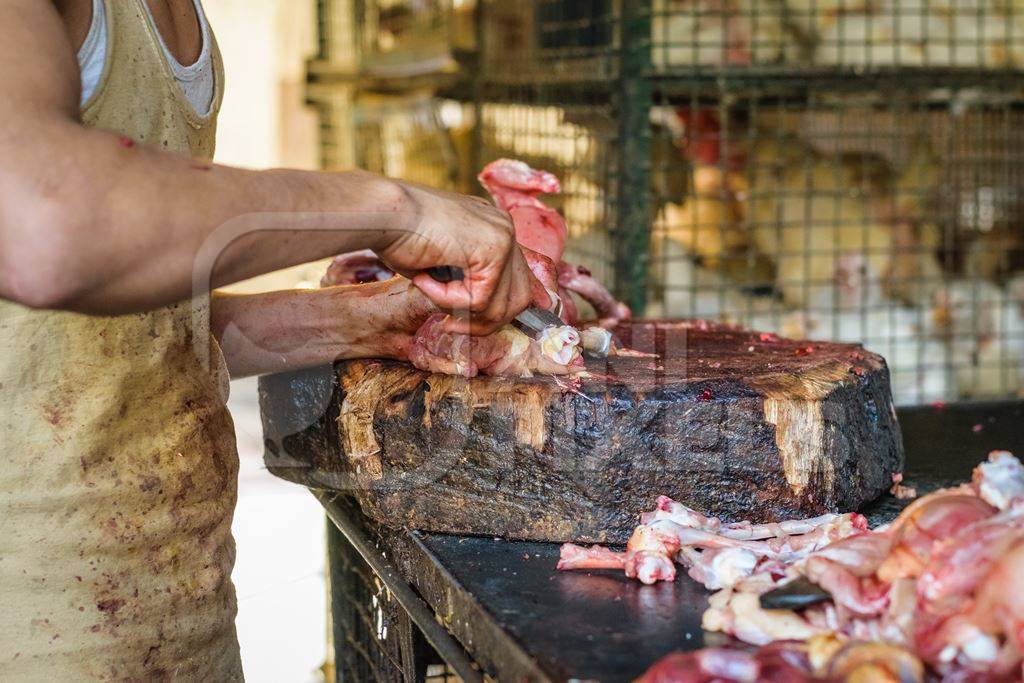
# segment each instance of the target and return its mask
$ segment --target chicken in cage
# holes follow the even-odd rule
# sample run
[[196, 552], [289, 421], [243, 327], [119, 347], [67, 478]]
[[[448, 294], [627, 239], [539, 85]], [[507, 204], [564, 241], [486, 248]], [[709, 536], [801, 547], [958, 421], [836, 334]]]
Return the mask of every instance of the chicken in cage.
[[737, 67], [784, 65], [794, 68], [811, 66], [862, 68], [913, 67], [951, 67], [1004, 68], [1020, 65], [1024, 59], [1024, 24], [1014, 3], [979, 0], [964, 3], [945, 0], [884, 0], [880, 3], [839, 0], [654, 0], [651, 12], [652, 64], [659, 69], [688, 68], [696, 65]]
[[888, 360], [897, 401], [903, 403], [1014, 395], [1022, 390], [1022, 265], [1017, 249], [1021, 216], [1015, 202], [1020, 171], [1003, 151], [1016, 137], [1010, 122], [1020, 115], [1004, 111], [1002, 119], [977, 113], [959, 115], [927, 108], [904, 112], [902, 125], [890, 108], [841, 101], [794, 112], [736, 108], [722, 114], [714, 108], [662, 107], [654, 118], [665, 135], [676, 137], [678, 153], [691, 170], [690, 186], [683, 203], [665, 202], [658, 214], [651, 247], [660, 264], [660, 308], [665, 314], [715, 318], [792, 337], [859, 342]]

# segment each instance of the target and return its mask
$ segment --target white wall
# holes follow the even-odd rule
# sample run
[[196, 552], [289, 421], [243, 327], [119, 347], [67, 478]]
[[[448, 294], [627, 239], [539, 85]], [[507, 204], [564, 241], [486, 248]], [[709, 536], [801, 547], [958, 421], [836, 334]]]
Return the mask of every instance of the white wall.
[[224, 57], [226, 73], [225, 99], [219, 122], [217, 159], [222, 163], [255, 168], [286, 166], [313, 169], [317, 162], [315, 115], [302, 105], [305, 59], [315, 51], [315, 0], [205, 0], [204, 6], [214, 29]]

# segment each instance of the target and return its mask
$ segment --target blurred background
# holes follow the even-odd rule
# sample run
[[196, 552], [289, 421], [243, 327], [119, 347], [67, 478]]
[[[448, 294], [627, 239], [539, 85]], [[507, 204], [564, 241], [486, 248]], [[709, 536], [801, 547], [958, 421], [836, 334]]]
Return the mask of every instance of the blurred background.
[[[227, 88], [218, 141], [218, 161], [247, 167], [359, 168], [476, 194], [475, 173], [497, 157], [517, 158], [560, 175], [563, 192], [546, 200], [566, 215], [571, 233], [567, 260], [588, 266], [640, 315], [707, 318], [801, 338], [858, 341], [886, 356], [899, 405], [1021, 397], [1024, 381], [1024, 3], [1016, 0], [238, 0], [204, 0], [226, 60]], [[249, 681], [314, 681], [325, 655], [322, 518], [311, 496], [263, 471], [254, 382], [235, 384], [232, 400], [243, 464], [237, 517], [239, 634]], [[352, 671], [400, 672], [384, 629], [371, 629], [357, 640], [370, 646], [339, 666]], [[316, 285], [325, 267], [320, 262], [238, 285], [244, 290]]]

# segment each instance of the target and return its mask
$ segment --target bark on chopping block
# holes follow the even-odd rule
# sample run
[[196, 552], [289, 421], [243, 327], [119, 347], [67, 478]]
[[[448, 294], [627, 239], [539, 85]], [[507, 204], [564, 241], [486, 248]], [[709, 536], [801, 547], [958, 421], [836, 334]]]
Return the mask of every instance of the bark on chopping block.
[[371, 517], [384, 523], [432, 531], [551, 541], [623, 542], [659, 493], [726, 520], [774, 520], [856, 508], [892, 486], [892, 473], [902, 470], [903, 452], [884, 360], [856, 345], [796, 341], [697, 321], [639, 321], [615, 330], [626, 347], [653, 355], [622, 356], [587, 364], [591, 375], [574, 387], [563, 378], [463, 378], [425, 373], [397, 362], [363, 361], [340, 363], [329, 376], [306, 373], [264, 378], [260, 386], [270, 471], [308, 486], [350, 491]]

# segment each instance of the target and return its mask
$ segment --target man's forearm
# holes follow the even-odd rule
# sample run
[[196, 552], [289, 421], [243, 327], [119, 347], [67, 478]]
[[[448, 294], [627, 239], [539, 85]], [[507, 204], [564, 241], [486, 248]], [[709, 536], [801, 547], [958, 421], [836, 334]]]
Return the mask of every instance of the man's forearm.
[[396, 278], [385, 282], [354, 286], [343, 286], [312, 290], [290, 290], [251, 295], [237, 295], [215, 292], [211, 308], [211, 327], [223, 350], [232, 378], [299, 369], [354, 358], [406, 358], [413, 333], [435, 309], [406, 279]]
[[70, 120], [64, 125], [50, 123], [46, 133], [28, 137], [47, 140], [42, 150], [16, 146], [26, 164], [46, 164], [35, 187], [4, 187], [4, 194], [18, 194], [5, 203], [3, 230], [18, 233], [12, 242], [31, 262], [53, 270], [49, 273], [33, 273], [30, 282], [53, 282], [63, 307], [91, 313], [120, 313], [150, 309], [186, 298], [203, 290], [341, 252], [381, 245], [394, 231], [416, 223], [415, 209], [400, 184], [363, 172], [336, 174], [275, 170], [259, 172], [198, 163], [182, 156], [145, 148], [107, 132], [85, 130]]
[[[510, 215], [483, 200], [358, 173], [326, 174], [284, 170], [259, 172], [203, 165], [163, 150], [160, 139], [133, 141], [83, 126], [80, 117], [80, 70], [60, 15], [51, 1], [3, 0], [0, 11], [0, 139], [0, 297], [29, 306], [108, 314], [148, 310], [181, 300], [217, 286], [322, 257], [365, 248], [373, 249], [397, 272], [413, 279], [435, 304], [454, 314], [447, 324], [482, 335], [494, 331], [528, 305], [533, 297], [532, 275], [516, 243]], [[437, 266], [461, 267], [465, 278], [441, 283], [427, 274]]]

